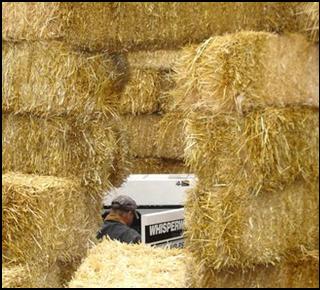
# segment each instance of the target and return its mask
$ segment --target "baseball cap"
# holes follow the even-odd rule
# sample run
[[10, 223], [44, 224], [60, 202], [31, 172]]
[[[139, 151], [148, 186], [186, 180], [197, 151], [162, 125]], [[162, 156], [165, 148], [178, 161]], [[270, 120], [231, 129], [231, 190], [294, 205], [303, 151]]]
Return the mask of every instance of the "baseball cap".
[[137, 206], [136, 202], [131, 198], [128, 196], [122, 195], [120, 195], [114, 199], [113, 200], [111, 204], [111, 208], [114, 209], [120, 209], [128, 211], [133, 211], [137, 218], [139, 218], [139, 217], [136, 212]]

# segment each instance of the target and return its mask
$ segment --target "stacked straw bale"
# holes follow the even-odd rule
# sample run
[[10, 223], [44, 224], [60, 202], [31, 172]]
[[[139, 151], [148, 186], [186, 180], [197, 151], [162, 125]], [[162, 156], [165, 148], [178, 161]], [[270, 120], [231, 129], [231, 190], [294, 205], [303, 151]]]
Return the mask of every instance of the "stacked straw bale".
[[318, 151], [319, 135], [317, 131], [309, 128], [317, 128], [319, 121], [318, 109], [313, 108], [296, 106], [283, 108], [268, 107], [263, 110], [253, 111], [244, 116], [225, 114], [217, 115], [208, 108], [204, 111], [195, 111], [189, 114], [186, 127], [187, 143], [186, 156], [188, 163], [202, 180], [202, 185], [211, 186], [218, 184], [231, 185], [229, 184], [243, 185], [256, 195], [262, 190], [273, 191], [279, 191], [289, 184], [300, 178], [307, 183], [314, 183], [319, 178], [318, 159]]
[[156, 158], [135, 158], [132, 160], [132, 164], [130, 168], [130, 172], [133, 174], [171, 174], [190, 173], [190, 168], [186, 166], [184, 162], [179, 160], [166, 159]]
[[[99, 226], [102, 195], [116, 180], [118, 170], [123, 175], [125, 163], [123, 151], [126, 150], [118, 123], [112, 120], [118, 116], [119, 94], [128, 80], [128, 70], [126, 56], [119, 53], [93, 52], [77, 49], [60, 33], [66, 26], [74, 4], [66, 2], [65, 9], [63, 3], [24, 3], [7, 3], [2, 7], [4, 14], [2, 20], [4, 30], [13, 32], [11, 36], [5, 33], [2, 39], [2, 108], [4, 113], [2, 117], [3, 130], [2, 135], [2, 165], [4, 186], [2, 199], [3, 205], [3, 262], [5, 266], [28, 267], [29, 278], [21, 282], [22, 286], [43, 287], [61, 287], [71, 275], [86, 251]], [[92, 11], [86, 10], [87, 16]]]
[[67, 261], [76, 256], [82, 256], [86, 251], [88, 247], [88, 240], [96, 233], [92, 227], [92, 223], [97, 224], [99, 219], [98, 208], [93, 210], [86, 204], [94, 204], [95, 202], [89, 194], [85, 193], [78, 182], [69, 179], [50, 176], [28, 175], [17, 173], [7, 173], [2, 176], [2, 234], [3, 238], [2, 242], [3, 260], [7, 263], [21, 263], [23, 264], [38, 260], [41, 255], [42, 262], [46, 261], [50, 262], [59, 260], [63, 261]]
[[301, 26], [303, 31], [305, 31], [311, 40], [311, 41], [319, 43], [319, 2], [304, 2], [299, 9], [297, 14], [300, 16]]
[[174, 88], [175, 84], [173, 78], [174, 72], [172, 69], [175, 62], [180, 56], [181, 50], [158, 50], [156, 51], [141, 51], [129, 53], [127, 57], [130, 72], [128, 82], [120, 96], [120, 100], [119, 111], [121, 115], [146, 115], [151, 114], [166, 113], [172, 105], [169, 101], [170, 101], [169, 91]]
[[110, 172], [109, 180], [113, 187], [119, 187], [125, 180], [130, 173], [130, 169], [132, 165], [131, 160], [132, 162], [132, 156], [128, 153], [130, 152], [129, 147], [130, 144], [128, 140], [128, 135], [125, 129], [122, 125], [121, 118], [116, 116], [113, 121], [112, 128], [116, 135], [116, 145], [115, 149], [113, 153], [113, 163]]
[[31, 281], [30, 283], [30, 278], [25, 267], [21, 266], [5, 267], [7, 266], [2, 265], [2, 287], [5, 288], [15, 288], [30, 287]]
[[63, 117], [45, 118], [41, 118], [31, 115], [17, 115], [4, 113], [2, 117], [3, 130], [2, 137], [2, 169], [4, 172], [11, 171], [16, 171], [29, 174], [50, 175], [62, 177], [77, 178], [81, 179], [81, 185], [88, 186], [95, 192], [100, 192], [110, 186], [109, 176], [113, 165], [114, 155], [114, 151], [117, 145], [117, 136], [113, 130], [111, 125], [108, 125], [104, 117], [99, 114], [95, 116], [89, 116], [85, 119], [76, 119]]
[[174, 116], [170, 109], [173, 106], [169, 92], [175, 85], [173, 79], [174, 72], [172, 69], [173, 65], [180, 55], [181, 50], [158, 50], [154, 51], [143, 51], [131, 52], [127, 54], [128, 63], [130, 71], [128, 81], [124, 89], [119, 96], [119, 108], [121, 129], [124, 149], [117, 155], [120, 163], [125, 165], [120, 167], [125, 169], [121, 175], [117, 169], [117, 176], [111, 178], [113, 185], [118, 186], [121, 184], [129, 173], [182, 173], [188, 171], [184, 166], [182, 161], [183, 157], [184, 144], [182, 136], [182, 128], [183, 124], [181, 115]]
[[299, 257], [302, 248], [313, 250], [318, 247], [319, 239], [319, 232], [318, 209], [319, 203], [318, 188], [313, 188], [302, 182], [297, 182], [283, 190], [274, 193], [268, 192], [260, 192], [258, 196], [249, 193], [245, 187], [221, 185], [205, 190], [202, 185], [189, 195], [186, 207], [187, 213], [186, 225], [187, 229], [188, 246], [199, 264], [204, 263], [211, 269], [219, 270], [225, 267], [235, 267], [239, 268], [250, 267], [256, 264], [272, 264], [283, 261], [292, 256]]
[[[176, 87], [170, 94], [174, 101], [174, 108], [183, 112], [186, 143], [184, 152], [187, 164], [200, 180], [195, 190], [190, 193], [186, 206], [187, 247], [193, 256], [196, 270], [203, 273], [194, 279], [203, 287], [209, 286], [216, 287], [226, 285], [259, 285], [266, 283], [258, 280], [274, 266], [270, 274], [276, 285], [294, 285], [295, 281], [290, 275], [296, 265], [303, 262], [304, 252], [316, 251], [319, 246], [319, 196], [318, 192], [319, 164], [318, 148], [319, 144], [319, 89], [318, 48], [312, 45], [299, 35], [279, 36], [263, 32], [242, 32], [224, 36], [212, 37], [198, 47], [192, 46], [185, 49], [175, 69]], [[315, 285], [314, 272], [317, 267], [299, 267], [297, 284]], [[313, 278], [308, 282], [309, 272]], [[241, 284], [244, 279], [249, 284]], [[284, 280], [281, 275], [288, 275]], [[228, 277], [233, 281], [229, 284]]]
[[44, 261], [36, 263], [31, 263], [14, 266], [6, 265], [7, 264], [2, 265], [2, 288], [7, 288], [65, 288], [72, 278], [71, 276], [76, 269], [75, 266], [80, 264], [80, 262], [76, 263], [72, 262], [73, 263], [57, 261], [59, 262], [51, 265]]
[[304, 105], [319, 107], [319, 47], [311, 44], [301, 35], [278, 36], [274, 34], [259, 32], [242, 32], [235, 34], [210, 38], [198, 47], [192, 46], [185, 48], [182, 57], [177, 61], [175, 79], [177, 89], [172, 92], [175, 105], [184, 109], [198, 102], [209, 106], [217, 113], [223, 112], [227, 113], [236, 112], [244, 113], [256, 108], [261, 108], [268, 106]]
[[182, 250], [176, 249], [167, 249], [155, 248], [145, 245], [129, 245], [114, 241], [105, 240], [101, 244], [90, 250], [87, 257], [79, 268], [69, 286], [69, 288], [84, 288], [88, 287], [101, 288], [173, 288], [185, 287], [185, 272], [187, 255]]
[[134, 115], [149, 114], [164, 111], [168, 105], [167, 103], [167, 93], [174, 85], [170, 71], [148, 68], [132, 68], [129, 82], [121, 95], [119, 108], [119, 112], [123, 115], [130, 114]]
[[[93, 238], [100, 219], [99, 211], [101, 203], [95, 200], [95, 196], [85, 192], [78, 181], [50, 176], [26, 175], [19, 173], [5, 173], [2, 178], [2, 262], [6, 270], [3, 273], [3, 283], [10, 287], [61, 287], [70, 280], [70, 272], [85, 254], [90, 245], [89, 240]], [[69, 265], [67, 269], [64, 265]]]
[[181, 49], [169, 50], [159, 50], [161, 49], [153, 51], [139, 51], [128, 53], [127, 57], [131, 68], [137, 68], [154, 69], [161, 70], [171, 70], [181, 55]]
[[189, 277], [187, 283], [188, 287], [193, 288], [265, 288], [319, 288], [319, 277], [318, 273], [319, 269], [319, 259], [311, 256], [306, 256], [303, 260], [299, 261], [281, 262], [274, 265], [269, 265], [265, 266], [261, 265], [257, 265], [251, 269], [247, 269], [227, 268], [220, 271], [215, 271], [204, 269], [202, 273], [198, 273], [194, 272], [194, 268], [187, 266], [187, 272], [193, 276]]
[[44, 263], [41, 262], [36, 264], [21, 265], [15, 266], [8, 266], [2, 265], [2, 287], [5, 288], [61, 288], [67, 282], [62, 280], [60, 275], [61, 271], [57, 265], [55, 264], [48, 265], [46, 262]]
[[198, 43], [211, 36], [234, 32], [241, 30], [248, 30], [282, 32], [287, 31], [295, 32], [304, 30], [303, 22], [298, 19], [308, 19], [308, 14], [301, 13], [300, 17], [296, 17], [302, 9], [303, 3], [260, 2], [248, 3], [244, 2], [234, 3], [215, 2], [209, 3], [146, 3], [130, 3], [114, 2], [110, 3], [62, 2], [42, 3], [44, 2], [26, 3], [4, 3], [2, 10], [2, 35], [5, 40], [17, 40], [24, 39], [30, 41], [60, 39], [78, 48], [94, 50], [108, 49], [113, 50], [162, 49], [175, 48], [190, 43]]
[[153, 157], [170, 159], [181, 160], [183, 159], [183, 155], [184, 145], [182, 136], [183, 134], [183, 124], [178, 120], [174, 120], [154, 114], [153, 115], [137, 116], [127, 116], [123, 117], [123, 126], [125, 127], [128, 134], [128, 139], [130, 146], [131, 156], [139, 158], [153, 158]]
[[126, 72], [125, 60], [119, 56], [104, 53], [94, 54], [72, 51], [68, 45], [57, 41], [50, 42], [22, 42], [16, 43], [4, 42], [2, 52], [2, 110], [18, 113], [30, 113], [41, 116], [64, 115], [87, 115], [97, 111], [104, 111], [108, 113], [114, 113], [118, 102], [118, 96], [116, 92], [121, 89]]
[[169, 91], [174, 88], [175, 84], [173, 78], [174, 72], [172, 69], [175, 63], [181, 54], [181, 50], [157, 50], [155, 51], [139, 51], [130, 53], [127, 55], [128, 61], [131, 71], [131, 77], [129, 83], [126, 87], [121, 97], [120, 104], [120, 113], [124, 115], [129, 114], [138, 115], [142, 114], [165, 113], [169, 111], [171, 98], [169, 95]]

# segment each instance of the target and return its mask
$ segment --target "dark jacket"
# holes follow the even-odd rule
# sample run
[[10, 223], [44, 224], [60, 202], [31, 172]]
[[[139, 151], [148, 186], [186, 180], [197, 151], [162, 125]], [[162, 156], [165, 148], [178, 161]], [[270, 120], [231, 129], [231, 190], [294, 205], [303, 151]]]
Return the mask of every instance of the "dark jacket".
[[97, 239], [102, 239], [104, 236], [108, 236], [110, 239], [115, 240], [126, 243], [140, 243], [141, 241], [141, 237], [139, 233], [125, 224], [115, 219], [108, 219], [104, 221], [104, 224], [101, 229], [97, 234]]

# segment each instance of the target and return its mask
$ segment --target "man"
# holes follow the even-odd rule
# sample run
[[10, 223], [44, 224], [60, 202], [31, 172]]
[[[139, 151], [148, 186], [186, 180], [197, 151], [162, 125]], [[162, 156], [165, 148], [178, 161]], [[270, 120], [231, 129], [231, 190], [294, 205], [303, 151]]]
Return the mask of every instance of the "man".
[[133, 223], [134, 220], [137, 215], [136, 211], [137, 207], [136, 202], [128, 196], [120, 195], [112, 201], [111, 206], [111, 212], [106, 216], [103, 227], [101, 229], [97, 234], [97, 239], [101, 239], [105, 236], [107, 236], [111, 239], [126, 243], [141, 243], [141, 237], [139, 233], [130, 227]]

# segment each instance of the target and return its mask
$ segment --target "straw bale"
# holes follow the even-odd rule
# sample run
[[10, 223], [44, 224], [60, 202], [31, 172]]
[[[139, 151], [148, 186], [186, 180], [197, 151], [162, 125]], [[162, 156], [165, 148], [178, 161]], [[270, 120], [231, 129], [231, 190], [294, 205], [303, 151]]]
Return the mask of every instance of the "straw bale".
[[72, 275], [76, 270], [75, 266], [80, 266], [80, 260], [74, 265], [74, 261], [66, 263], [54, 263], [50, 264], [41, 261], [33, 262], [25, 264], [21, 264], [13, 266], [2, 265], [2, 287], [5, 288], [64, 288], [68, 282], [70, 282]]
[[189, 194], [186, 206], [186, 227], [187, 247], [197, 260], [197, 265], [205, 265], [209, 268], [219, 270], [225, 267], [252, 267], [257, 264], [274, 264], [285, 260], [291, 257], [296, 257], [300, 255], [302, 248], [308, 251], [319, 248], [319, 185], [309, 185], [304, 182], [299, 181], [277, 192], [260, 192], [258, 197], [239, 185], [231, 186], [219, 184], [209, 189], [201, 185]]
[[191, 173], [190, 168], [189, 168], [180, 160], [165, 159], [157, 158], [134, 158], [132, 162], [132, 167], [131, 165], [130, 170], [131, 174], [170, 174]]
[[60, 277], [60, 282], [62, 286], [62, 288], [66, 288], [68, 287], [68, 283], [72, 280], [73, 276], [77, 270], [80, 266], [84, 257], [84, 255], [82, 258], [78, 257], [71, 259], [67, 261], [57, 261], [57, 264], [59, 268], [60, 272], [59, 279]]
[[86, 2], [53, 2], [49, 3], [39, 2], [30, 3], [10, 2], [4, 2], [2, 9], [2, 35], [5, 40], [18, 40], [61, 39], [70, 43], [78, 48], [94, 50], [108, 49], [113, 50], [161, 49], [176, 48], [192, 42], [198, 43], [211, 36], [234, 32], [241, 30], [274, 31], [279, 33], [285, 31], [301, 31], [300, 23], [296, 13], [301, 4], [295, 2], [241, 2], [237, 3], [219, 2], [210, 2], [206, 3], [192, 2], [179, 3], [169, 2], [137, 2], [133, 3], [119, 2], [94, 3]]
[[30, 265], [24, 264], [26, 265], [9, 266], [9, 267], [2, 265], [2, 287], [5, 288], [61, 288], [62, 286], [59, 276], [59, 269], [56, 265], [48, 266], [42, 264], [34, 265]]
[[184, 129], [185, 119], [185, 115], [181, 112], [169, 112], [171, 113], [164, 114], [158, 125], [158, 135], [156, 140], [157, 154], [158, 157], [163, 157], [173, 159], [183, 160], [184, 156], [185, 140], [185, 133]]
[[123, 115], [129, 114], [136, 115], [156, 113], [162, 111], [167, 111], [169, 99], [170, 98], [169, 91], [173, 88], [175, 84], [172, 77], [173, 73], [171, 70], [166, 70], [150, 68], [137, 67], [131, 69], [130, 79], [120, 97], [119, 113]]
[[302, 30], [308, 35], [311, 41], [315, 42], [319, 42], [319, 2], [306, 2], [302, 4], [301, 5], [301, 6], [297, 13], [298, 17], [300, 17]]
[[159, 106], [158, 102], [160, 91], [160, 79], [161, 75], [158, 70], [138, 68], [131, 70], [131, 76], [129, 81], [120, 97], [120, 114], [131, 114], [135, 115], [153, 113], [159, 111]]
[[319, 138], [319, 113], [316, 109], [305, 107], [297, 107], [277, 108], [269, 107], [263, 110], [253, 111], [244, 117], [225, 114], [216, 115], [209, 107], [207, 111], [195, 111], [188, 116], [186, 123], [186, 133], [187, 139], [185, 153], [186, 162], [201, 179], [203, 184], [210, 186], [217, 184], [224, 184], [229, 185], [241, 183], [244, 187], [258, 195], [259, 190], [270, 191], [277, 191], [299, 178], [304, 179], [308, 184], [317, 181], [319, 177], [319, 158], [318, 154]]
[[127, 139], [129, 143], [130, 156], [134, 157], [145, 158], [153, 157], [155, 154], [155, 140], [157, 137], [157, 126], [161, 119], [161, 116], [153, 114], [155, 115], [129, 116], [131, 115], [123, 116], [121, 119], [124, 129], [127, 135]]
[[2, 265], [2, 288], [29, 288], [31, 283], [30, 281], [31, 277], [30, 278], [25, 267], [21, 266], [22, 265], [16, 266], [7, 267], [4, 265]]
[[120, 103], [120, 113], [124, 115], [127, 114], [135, 114], [133, 115], [148, 114], [169, 111], [171, 98], [169, 91], [173, 89], [175, 85], [173, 78], [174, 73], [172, 69], [174, 63], [178, 58], [180, 56], [181, 50], [176, 50], [172, 51], [168, 50], [158, 50], [156, 51], [142, 51], [129, 53], [127, 57], [131, 70], [130, 79], [121, 96]]
[[110, 184], [109, 177], [114, 158], [114, 152], [117, 146], [117, 137], [113, 131], [111, 123], [108, 125], [108, 120], [99, 114], [92, 115], [82, 119], [78, 119], [58, 117], [50, 119], [44, 119], [28, 115], [23, 115], [3, 114], [2, 119], [3, 130], [2, 133], [2, 168], [3, 172], [10, 171], [15, 171], [29, 174], [50, 175], [61, 177], [79, 178], [82, 185], [88, 186], [95, 192], [99, 192], [108, 188]]
[[[92, 50], [105, 48], [106, 44], [113, 46], [116, 39], [116, 32], [117, 24], [114, 20], [115, 15], [114, 10], [116, 4], [112, 3], [61, 2], [53, 2], [49, 3], [43, 2], [25, 2], [21, 3], [7, 2], [2, 7], [2, 12], [3, 16], [2, 20], [3, 30], [2, 28], [3, 39], [16, 41], [25, 40], [31, 41], [44, 40], [53, 40], [60, 39], [77, 47]], [[106, 42], [103, 46], [104, 40]]]
[[175, 112], [174, 101], [171, 95], [171, 91], [176, 87], [176, 83], [174, 78], [175, 72], [172, 70], [167, 70], [169, 71], [163, 72], [161, 79], [160, 78], [161, 83], [161, 87], [162, 89], [161, 94], [159, 97], [159, 109], [162, 114], [171, 113]]
[[129, 176], [132, 164], [132, 157], [130, 154], [129, 142], [128, 137], [124, 129], [121, 125], [121, 119], [115, 117], [114, 122], [119, 123], [113, 126], [113, 131], [115, 132], [117, 140], [117, 144], [114, 153], [114, 157], [113, 164], [111, 169], [109, 178], [110, 182], [114, 187], [118, 187], [125, 182], [126, 178]]
[[[183, 159], [183, 140], [180, 138], [183, 132], [182, 129], [181, 122], [176, 123], [165, 120], [162, 116], [153, 114], [155, 115], [127, 116], [122, 117], [122, 121], [129, 141], [130, 154], [132, 157], [143, 158], [156, 158], [179, 159]], [[158, 126], [162, 126], [161, 132]]]
[[89, 241], [95, 233], [97, 227], [92, 227], [93, 222], [96, 226], [100, 220], [99, 209], [93, 210], [94, 199], [80, 187], [79, 182], [80, 181], [48, 176], [26, 175], [12, 172], [2, 175], [2, 239], [3, 260], [7, 263], [32, 263], [32, 266], [40, 264], [42, 268], [44, 262], [50, 268], [57, 260], [67, 261], [76, 257], [82, 257], [86, 252], [89, 245]]
[[301, 35], [278, 36], [274, 34], [262, 32], [239, 32], [239, 33], [210, 38], [197, 47], [191, 46], [185, 49], [175, 68], [175, 75], [176, 87], [171, 94], [176, 106], [187, 110], [191, 105], [199, 103], [203, 106], [210, 106], [212, 110], [218, 113], [224, 112], [228, 113], [233, 112], [246, 113], [253, 109], [268, 106], [305, 105], [319, 107], [319, 48], [311, 44]]
[[118, 98], [117, 93], [125, 83], [127, 66], [124, 56], [104, 53], [96, 54], [91, 54], [83, 52], [72, 51], [69, 46], [57, 41], [37, 42], [3, 43], [2, 58], [2, 110], [7, 111], [13, 111], [17, 113], [23, 113], [30, 112], [37, 115], [48, 115], [81, 114], [86, 115], [98, 110], [113, 113], [117, 107]]
[[200, 275], [195, 274], [194, 266], [187, 272], [192, 277], [189, 277], [189, 286], [192, 288], [269, 288], [319, 288], [319, 260], [310, 257], [300, 261], [288, 261], [266, 266], [258, 265], [251, 269], [246, 269], [228, 268], [218, 271], [207, 269], [203, 269]]
[[171, 70], [174, 65], [181, 55], [182, 50], [181, 49], [177, 50], [167, 50], [145, 51], [139, 51], [128, 53], [128, 60], [130, 67], [134, 68], [138, 68], [163, 70]]
[[119, 242], [105, 240], [90, 251], [87, 257], [79, 268], [69, 286], [71, 288], [143, 288], [176, 288], [184, 287], [185, 283], [185, 276], [186, 256], [182, 250], [176, 249], [171, 249], [153, 248], [144, 244], [136, 245], [123, 244]]

